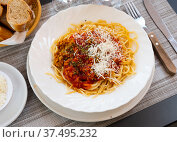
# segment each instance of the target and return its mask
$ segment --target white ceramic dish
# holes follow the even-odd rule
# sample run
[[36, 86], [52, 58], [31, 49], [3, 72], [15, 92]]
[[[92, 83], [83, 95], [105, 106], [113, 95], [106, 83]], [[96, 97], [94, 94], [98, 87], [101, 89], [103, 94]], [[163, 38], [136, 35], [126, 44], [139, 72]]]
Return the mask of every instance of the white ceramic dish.
[[0, 107], [0, 111], [4, 109], [9, 102], [12, 96], [13, 90], [13, 86], [11, 80], [6, 73], [5, 73], [1, 71], [0, 70], [0, 75], [2, 75], [5, 79], [7, 83], [7, 88], [6, 99], [5, 103], [1, 106]]
[[27, 98], [27, 88], [26, 83], [23, 76], [21, 74], [17, 69], [10, 65], [2, 62], [0, 62], [0, 68], [2, 72], [6, 73], [9, 77], [11, 81], [13, 86], [13, 90], [12, 97], [7, 105], [4, 109], [0, 111], [0, 127], [6, 126], [12, 123], [21, 113], [25, 106]]
[[28, 60], [27, 61], [27, 73], [30, 84], [32, 88], [36, 95], [43, 104], [51, 110], [57, 114], [72, 120], [84, 122], [97, 122], [111, 119], [119, 116], [127, 112], [137, 105], [145, 95], [147, 92], [152, 82], [153, 77], [155, 68], [153, 68], [151, 75], [151, 76], [144, 89], [133, 99], [128, 103], [118, 108], [111, 110], [103, 112], [87, 113], [83, 112], [75, 111], [71, 109], [66, 108], [52, 101], [52, 100], [42, 93], [42, 92], [36, 85], [32, 76], [31, 75]]
[[[54, 16], [49, 19], [39, 30], [36, 34], [30, 48], [29, 53], [29, 65], [31, 70], [31, 74], [35, 82], [42, 92], [44, 94], [56, 103], [62, 106], [76, 111], [87, 112], [101, 112], [111, 110], [119, 107], [126, 104], [138, 95], [145, 86], [149, 79], [150, 79], [152, 70], [154, 65], [154, 55], [151, 43], [146, 33], [134, 19], [128, 15], [123, 12], [113, 8], [104, 6], [92, 5], [80, 5], [80, 6], [69, 8], [66, 10], [60, 12]], [[62, 84], [57, 83], [54, 79], [44, 73], [53, 73], [53, 70], [51, 68], [51, 57], [50, 48], [53, 41], [66, 32], [68, 27], [72, 24], [76, 24], [82, 21], [86, 20], [97, 21], [98, 19], [102, 19], [108, 22], [116, 22], [120, 23], [124, 26], [131, 31], [135, 31], [138, 35], [138, 42], [140, 47], [136, 56], [135, 62], [137, 66], [136, 70], [136, 74], [127, 80], [124, 84], [120, 86], [113, 92], [108, 95], [107, 94], [98, 96], [94, 99], [91, 97], [86, 97], [82, 94], [74, 93], [66, 96], [66, 87]]]

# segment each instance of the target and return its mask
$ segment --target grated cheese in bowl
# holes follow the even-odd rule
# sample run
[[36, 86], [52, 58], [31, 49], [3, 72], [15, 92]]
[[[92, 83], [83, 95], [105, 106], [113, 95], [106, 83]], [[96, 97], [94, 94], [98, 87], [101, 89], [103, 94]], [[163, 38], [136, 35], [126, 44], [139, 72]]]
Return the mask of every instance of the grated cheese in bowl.
[[0, 107], [5, 103], [6, 99], [7, 95], [6, 97], [7, 91], [7, 82], [4, 76], [0, 74]]
[[2, 110], [8, 103], [9, 102], [12, 95], [12, 83], [9, 77], [4, 73], [0, 71], [0, 110]]

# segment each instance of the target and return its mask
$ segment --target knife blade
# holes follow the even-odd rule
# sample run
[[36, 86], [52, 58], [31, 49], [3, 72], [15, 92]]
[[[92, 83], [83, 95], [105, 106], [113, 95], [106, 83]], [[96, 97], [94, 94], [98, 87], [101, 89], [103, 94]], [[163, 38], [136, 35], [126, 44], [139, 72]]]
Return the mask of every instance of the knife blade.
[[144, 0], [144, 4], [148, 12], [155, 23], [159, 28], [166, 38], [167, 38], [171, 45], [174, 49], [176, 52], [177, 54], [177, 43], [176, 41], [170, 32], [165, 24], [162, 20], [160, 16], [152, 4], [150, 0]]

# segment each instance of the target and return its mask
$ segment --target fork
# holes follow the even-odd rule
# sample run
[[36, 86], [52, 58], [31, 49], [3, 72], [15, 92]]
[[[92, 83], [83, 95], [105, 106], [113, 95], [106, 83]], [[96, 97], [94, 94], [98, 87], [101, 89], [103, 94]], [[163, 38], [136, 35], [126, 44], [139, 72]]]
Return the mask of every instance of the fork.
[[167, 53], [165, 51], [162, 46], [153, 32], [149, 32], [149, 30], [147, 26], [145, 24], [145, 20], [141, 15], [139, 11], [136, 7], [134, 3], [131, 1], [132, 2], [128, 2], [124, 4], [125, 10], [126, 8], [126, 12], [136, 20], [136, 22], [138, 22], [141, 27], [146, 31], [154, 47], [154, 49], [157, 53], [164, 66], [168, 72], [169, 73], [173, 75], [174, 74], [176, 74], [176, 68], [172, 61], [169, 57]]

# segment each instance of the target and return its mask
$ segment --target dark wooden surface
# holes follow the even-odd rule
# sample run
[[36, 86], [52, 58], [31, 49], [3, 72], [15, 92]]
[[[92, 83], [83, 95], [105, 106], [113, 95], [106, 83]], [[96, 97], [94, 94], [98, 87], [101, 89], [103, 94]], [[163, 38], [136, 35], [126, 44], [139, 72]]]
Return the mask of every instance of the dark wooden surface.
[[[163, 101], [145, 109], [135, 114], [128, 117], [113, 124], [108, 127], [128, 127], [126, 126], [133, 127], [159, 127], [164, 126], [177, 127], [177, 121], [176, 123], [177, 117], [177, 95], [174, 96], [169, 98]], [[168, 0], [170, 4], [174, 9], [177, 13], [177, 0]], [[50, 0], [41, 0], [41, 4], [45, 4], [47, 3], [52, 1]]]
[[[141, 111], [136, 113], [136, 114], [130, 116], [111, 125], [109, 126], [114, 127], [151, 127], [158, 127], [165, 126], [177, 120], [177, 95], [174, 96], [163, 101], [145, 109]], [[168, 125], [171, 126], [177, 125], [175, 122], [174, 124]]]
[[48, 3], [52, 1], [53, 0], [40, 0], [42, 5]]
[[168, 0], [169, 3], [174, 10], [174, 12], [175, 10], [177, 14], [177, 0]]

